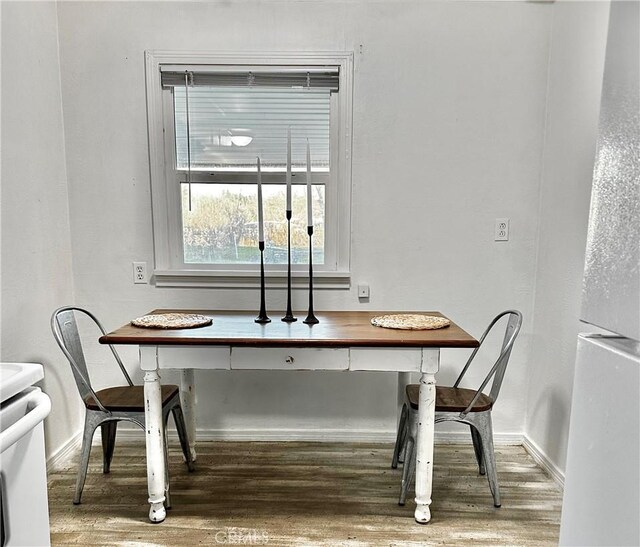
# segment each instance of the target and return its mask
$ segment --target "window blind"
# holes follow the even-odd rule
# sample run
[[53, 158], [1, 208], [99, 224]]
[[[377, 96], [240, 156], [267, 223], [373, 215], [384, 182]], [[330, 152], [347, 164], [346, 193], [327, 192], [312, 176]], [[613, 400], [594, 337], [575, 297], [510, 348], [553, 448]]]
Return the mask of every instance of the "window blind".
[[[313, 171], [328, 171], [330, 164], [330, 136], [331, 88], [313, 87], [300, 89], [280, 86], [242, 86], [212, 85], [189, 86], [188, 97], [191, 170], [255, 170], [257, 155], [261, 158], [263, 170], [284, 170], [286, 165], [287, 129], [291, 127], [292, 143], [292, 164], [294, 169], [306, 169], [306, 139], [310, 144]], [[173, 89], [175, 120], [175, 138], [177, 169], [188, 168], [185, 86], [182, 72], [183, 86], [176, 85]], [[237, 137], [250, 137], [250, 143], [243, 145]]]
[[226, 70], [211, 68], [206, 70], [202, 67], [194, 66], [195, 67], [170, 65], [161, 67], [161, 82], [163, 87], [185, 87], [185, 74], [188, 75], [189, 86], [197, 87], [204, 86], [227, 87], [267, 87], [321, 89], [337, 91], [339, 87], [339, 72], [337, 67], [284, 67], [280, 69], [266, 71], [260, 68], [241, 70]]

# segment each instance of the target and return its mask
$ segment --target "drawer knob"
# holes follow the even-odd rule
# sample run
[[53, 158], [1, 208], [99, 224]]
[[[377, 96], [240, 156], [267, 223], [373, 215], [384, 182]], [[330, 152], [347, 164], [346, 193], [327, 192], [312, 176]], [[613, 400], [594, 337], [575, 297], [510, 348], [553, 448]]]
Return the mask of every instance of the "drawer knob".
[[289, 364], [295, 363], [294, 362], [294, 357], [289, 355], [289, 356], [286, 357], [285, 362]]

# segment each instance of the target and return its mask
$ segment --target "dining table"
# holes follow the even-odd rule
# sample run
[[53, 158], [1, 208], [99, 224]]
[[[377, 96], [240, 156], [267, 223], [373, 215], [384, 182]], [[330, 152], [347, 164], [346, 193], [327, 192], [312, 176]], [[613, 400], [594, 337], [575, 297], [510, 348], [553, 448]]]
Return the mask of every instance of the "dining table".
[[400, 313], [422, 314], [445, 318], [442, 313], [436, 311], [414, 312], [366, 311], [317, 311], [318, 324], [306, 324], [302, 321], [282, 322], [275, 311], [273, 321], [265, 324], [255, 322], [255, 312], [169, 309], [155, 309], [150, 315], [174, 313], [200, 314], [212, 319], [212, 324], [195, 328], [161, 329], [138, 327], [129, 323], [99, 338], [101, 344], [138, 346], [140, 367], [144, 377], [146, 457], [149, 511], [149, 520], [160, 523], [166, 518], [165, 495], [167, 489], [165, 469], [165, 431], [162, 416], [161, 385], [161, 369], [180, 369], [180, 395], [192, 457], [196, 461], [195, 384], [195, 370], [259, 370], [298, 371], [305, 370], [347, 372], [372, 371], [397, 373], [398, 379], [396, 398], [399, 411], [404, 401], [406, 385], [411, 382], [412, 372], [419, 376], [419, 411], [416, 457], [415, 498], [415, 520], [419, 523], [429, 523], [432, 486], [436, 381], [442, 348], [476, 348], [479, 342], [452, 321], [444, 328], [421, 330], [383, 328], [373, 325], [371, 319], [381, 315]]

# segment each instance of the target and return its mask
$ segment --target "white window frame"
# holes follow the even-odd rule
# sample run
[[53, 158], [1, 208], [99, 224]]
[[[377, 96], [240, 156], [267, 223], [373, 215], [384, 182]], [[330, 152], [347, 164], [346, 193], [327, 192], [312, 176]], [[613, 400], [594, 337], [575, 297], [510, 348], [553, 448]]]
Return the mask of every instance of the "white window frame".
[[[259, 267], [249, 268], [216, 266], [213, 270], [209, 264], [183, 264], [179, 191], [172, 163], [174, 156], [166, 151], [172, 147], [173, 127], [164, 128], [165, 120], [173, 119], [172, 106], [167, 98], [170, 94], [162, 89], [160, 65], [277, 66], [294, 66], [298, 67], [333, 66], [339, 68], [339, 90], [335, 106], [338, 110], [337, 123], [331, 125], [331, 184], [335, 189], [325, 212], [325, 248], [327, 266], [322, 269], [314, 268], [314, 285], [320, 288], [348, 288], [350, 284], [350, 239], [353, 58], [353, 52], [237, 53], [216, 53], [181, 51], [145, 51], [146, 85], [154, 248], [154, 276], [156, 286], [187, 287], [257, 287], [259, 283]], [[270, 268], [266, 274], [271, 288], [286, 285], [286, 264], [276, 268]], [[304, 264], [292, 269], [293, 286], [307, 286], [308, 269]]]

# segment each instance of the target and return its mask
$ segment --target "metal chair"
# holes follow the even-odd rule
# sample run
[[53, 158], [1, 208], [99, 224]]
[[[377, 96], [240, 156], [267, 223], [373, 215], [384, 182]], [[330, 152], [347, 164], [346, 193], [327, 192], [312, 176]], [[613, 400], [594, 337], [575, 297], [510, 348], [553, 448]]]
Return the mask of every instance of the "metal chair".
[[[508, 310], [495, 317], [482, 335], [479, 347], [475, 348], [452, 387], [436, 386], [435, 423], [453, 421], [469, 425], [480, 474], [487, 476], [495, 507], [500, 507], [501, 503], [494, 451], [491, 411], [497, 399], [514, 343], [522, 325], [522, 315], [519, 311]], [[392, 468], [396, 468], [400, 460], [404, 462], [399, 504], [404, 506], [408, 489], [415, 472], [415, 447], [418, 428], [419, 384], [406, 385], [406, 400], [403, 406], [397, 434], [392, 463]], [[498, 322], [508, 315], [505, 333], [498, 358], [477, 390], [466, 389], [458, 387], [487, 336]], [[493, 377], [489, 396], [481, 393]]]
[[[96, 317], [88, 311], [77, 307], [68, 306], [57, 309], [51, 317], [51, 328], [55, 339], [71, 365], [78, 390], [86, 408], [84, 429], [80, 461], [73, 504], [80, 504], [83, 489], [85, 481], [93, 436], [97, 427], [101, 427], [103, 455], [103, 473], [109, 473], [115, 445], [117, 422], [126, 421], [136, 424], [144, 430], [145, 424], [143, 386], [134, 386], [114, 346], [108, 345], [128, 385], [108, 388], [96, 391], [92, 388], [76, 320], [76, 313], [84, 314], [94, 322], [103, 335], [107, 333]], [[161, 386], [163, 418], [165, 430], [165, 443], [164, 449], [166, 477], [166, 508], [170, 507], [167, 440], [166, 431], [169, 415], [173, 414], [182, 449], [189, 471], [193, 471], [193, 464], [187, 436], [187, 432], [180, 403], [178, 386], [172, 385]]]

